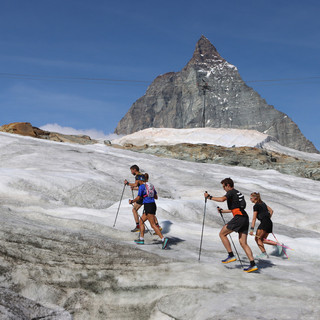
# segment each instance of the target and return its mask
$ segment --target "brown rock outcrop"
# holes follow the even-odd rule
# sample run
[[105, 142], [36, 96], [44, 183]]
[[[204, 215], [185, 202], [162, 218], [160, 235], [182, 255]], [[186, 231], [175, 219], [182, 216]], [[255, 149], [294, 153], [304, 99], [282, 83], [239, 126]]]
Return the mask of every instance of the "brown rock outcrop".
[[53, 132], [45, 131], [39, 128], [33, 126], [28, 122], [14, 122], [16, 123], [7, 124], [0, 127], [0, 132], [4, 132], [22, 135], [24, 136], [28, 136], [36, 138], [45, 139], [53, 141], [70, 143], [85, 144], [92, 144], [97, 143], [97, 140], [92, 140], [89, 136], [83, 135], [67, 135], [59, 133]]
[[27, 122], [14, 122], [0, 127], [0, 131], [5, 132], [17, 134], [26, 136], [37, 137], [50, 134], [50, 132], [45, 131], [31, 125], [31, 123]]

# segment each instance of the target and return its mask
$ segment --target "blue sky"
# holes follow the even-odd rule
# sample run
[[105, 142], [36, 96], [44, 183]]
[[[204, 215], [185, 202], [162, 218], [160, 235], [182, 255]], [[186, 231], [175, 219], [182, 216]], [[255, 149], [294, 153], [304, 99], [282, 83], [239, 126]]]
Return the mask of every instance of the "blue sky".
[[[191, 1], [187, 0], [155, 1], [118, 1], [48, 0], [10, 1], [0, 1], [0, 92], [1, 124], [19, 121], [28, 121], [39, 127], [49, 123], [77, 129], [94, 129], [108, 134], [113, 132], [118, 122], [136, 100], [144, 94], [148, 86], [157, 75], [172, 71], [180, 71], [191, 58], [197, 41], [203, 34], [210, 40], [225, 59], [236, 66], [244, 80], [299, 79], [274, 82], [248, 82], [267, 102], [287, 114], [297, 123], [304, 135], [320, 149], [320, 89], [320, 5], [318, 1], [273, 0], [265, 1]], [[146, 82], [116, 82], [80, 80], [76, 78], [100, 78], [118, 80], [140, 80]]]

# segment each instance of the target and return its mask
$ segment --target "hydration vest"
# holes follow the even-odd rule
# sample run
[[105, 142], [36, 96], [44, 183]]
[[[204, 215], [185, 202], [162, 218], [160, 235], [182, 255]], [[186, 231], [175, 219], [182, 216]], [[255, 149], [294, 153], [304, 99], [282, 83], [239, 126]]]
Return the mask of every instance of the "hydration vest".
[[155, 189], [153, 185], [154, 184], [149, 183], [151, 182], [146, 182], [145, 184], [146, 194], [143, 196], [146, 197], [154, 198], [155, 194]]

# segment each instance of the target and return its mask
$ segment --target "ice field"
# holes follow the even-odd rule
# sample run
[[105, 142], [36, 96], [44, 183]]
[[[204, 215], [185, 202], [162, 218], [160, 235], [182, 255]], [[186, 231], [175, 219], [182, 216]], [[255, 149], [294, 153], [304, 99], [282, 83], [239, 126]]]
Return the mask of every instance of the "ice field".
[[[320, 319], [319, 299], [320, 245], [320, 182], [282, 174], [273, 170], [260, 171], [247, 168], [198, 163], [169, 159], [113, 148], [100, 144], [85, 146], [59, 143], [0, 133], [0, 215], [2, 222], [0, 233], [0, 271], [1, 287], [10, 289], [53, 310], [65, 310], [76, 319], [151, 319], [155, 320], [180, 319]], [[274, 232], [278, 239], [293, 250], [287, 250], [288, 260], [285, 255], [279, 256], [273, 246], [266, 246], [270, 259], [256, 261], [260, 271], [248, 274], [242, 271], [239, 261], [224, 266], [221, 262], [227, 255], [218, 235], [223, 223], [214, 202], [208, 200], [201, 258], [198, 262], [201, 230], [204, 212], [204, 190], [215, 196], [225, 195], [220, 182], [225, 177], [233, 178], [236, 188], [245, 195], [248, 215], [252, 217], [252, 205], [248, 199], [251, 192], [260, 192], [263, 200], [273, 209]], [[126, 186], [115, 227], [113, 227], [125, 179], [134, 180], [128, 168], [135, 163], [149, 175], [159, 194], [157, 215], [165, 236], [169, 238], [169, 248], [163, 251], [155, 236], [145, 234], [145, 246], [137, 246], [134, 242], [138, 234], [129, 232], [135, 224], [128, 201], [132, 197], [131, 190]], [[248, 261], [238, 242], [236, 234], [232, 234], [233, 239], [244, 265], [248, 266]], [[260, 253], [253, 237], [248, 236], [248, 242], [255, 256]], [[227, 222], [232, 214], [224, 214]], [[219, 206], [226, 208], [225, 202]]]

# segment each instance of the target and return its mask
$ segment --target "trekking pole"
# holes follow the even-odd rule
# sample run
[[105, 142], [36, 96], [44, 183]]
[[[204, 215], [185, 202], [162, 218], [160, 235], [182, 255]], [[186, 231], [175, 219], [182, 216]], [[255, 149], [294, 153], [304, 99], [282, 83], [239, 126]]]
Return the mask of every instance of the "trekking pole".
[[[151, 232], [145, 223], [144, 221], [143, 223], [147, 231], [148, 232], [149, 232], [151, 236], [152, 234]], [[141, 221], [142, 221], [141, 217], [138, 213], [137, 211], [137, 214], [139, 218], [139, 224], [141, 219]], [[132, 197], [134, 200], [134, 194], [133, 189], [131, 189], [132, 191]], [[134, 206], [133, 203], [132, 206]]]
[[[231, 240], [232, 243], [237, 255], [239, 260], [242, 267], [243, 269], [243, 265], [237, 250], [232, 238], [230, 234], [229, 235], [229, 236]], [[218, 206], [217, 205], [218, 210], [223, 221], [226, 226], [226, 223], [221, 211], [222, 209]]]
[[[198, 261], [200, 261], [201, 251], [202, 245], [203, 235], [205, 220], [206, 209], [207, 197], [205, 199], [204, 209], [203, 222], [202, 227], [201, 238], [200, 242], [199, 255]], [[207, 191], [204, 192], [207, 193]]]
[[114, 223], [113, 227], [115, 227], [116, 222], [120, 207], [123, 196], [125, 189], [126, 185], [125, 183], [123, 189], [119, 203], [118, 209], [117, 212]]

